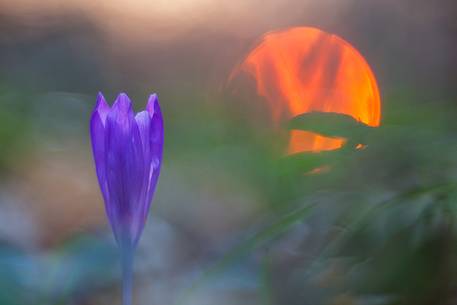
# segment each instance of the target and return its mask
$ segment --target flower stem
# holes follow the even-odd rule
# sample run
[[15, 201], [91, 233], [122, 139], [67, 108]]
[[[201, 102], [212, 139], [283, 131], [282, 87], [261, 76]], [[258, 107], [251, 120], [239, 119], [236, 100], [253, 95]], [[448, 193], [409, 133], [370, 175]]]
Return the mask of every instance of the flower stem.
[[124, 249], [121, 254], [122, 274], [122, 285], [123, 301], [123, 305], [132, 305], [132, 298], [133, 276], [133, 249]]

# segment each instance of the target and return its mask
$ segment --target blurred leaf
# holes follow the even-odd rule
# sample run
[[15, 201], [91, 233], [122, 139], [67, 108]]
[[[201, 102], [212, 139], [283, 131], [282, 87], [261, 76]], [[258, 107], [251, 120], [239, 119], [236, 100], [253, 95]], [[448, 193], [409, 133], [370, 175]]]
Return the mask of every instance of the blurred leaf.
[[114, 245], [106, 240], [87, 236], [81, 236], [68, 242], [49, 258], [50, 263], [52, 267], [49, 271], [51, 276], [46, 289], [53, 298], [64, 299], [76, 294], [87, 293], [116, 279], [116, 273], [118, 264], [117, 249]]
[[7, 246], [0, 246], [0, 304], [5, 305], [28, 305], [33, 298], [39, 304], [40, 296], [33, 283], [33, 278], [36, 270], [34, 260], [26, 255], [25, 253]]
[[344, 114], [328, 112], [309, 112], [311, 113], [306, 113], [296, 116], [289, 121], [288, 129], [304, 130], [317, 133], [318, 134], [329, 137], [337, 137], [350, 139], [353, 142], [365, 144], [368, 139], [375, 128], [362, 123], [354, 119], [352, 116]]
[[204, 272], [198, 280], [192, 284], [190, 288], [183, 294], [181, 298], [178, 298], [177, 304], [181, 304], [185, 298], [205, 282], [209, 281], [216, 276], [224, 271], [228, 267], [246, 255], [265, 244], [279, 238], [289, 230], [294, 225], [303, 221], [312, 209], [314, 205], [306, 205], [282, 217], [269, 226], [255, 233], [242, 242], [227, 253], [214, 265]]
[[114, 246], [104, 240], [92, 238], [79, 238], [68, 242], [60, 251], [55, 251], [37, 256], [29, 255], [8, 247], [0, 248], [0, 297], [0, 304], [5, 305], [54, 304], [66, 300], [76, 295], [87, 294], [93, 290], [115, 279], [115, 271], [118, 262]]

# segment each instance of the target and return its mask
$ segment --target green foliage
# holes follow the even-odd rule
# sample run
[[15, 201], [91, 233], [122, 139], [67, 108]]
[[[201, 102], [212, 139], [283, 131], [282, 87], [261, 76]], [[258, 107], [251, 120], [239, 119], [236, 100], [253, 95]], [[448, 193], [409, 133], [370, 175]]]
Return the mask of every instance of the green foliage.
[[[457, 145], [455, 113], [447, 111], [449, 103], [441, 102], [415, 104], [406, 100], [393, 99], [386, 102], [393, 107], [387, 110], [382, 125], [378, 128], [367, 127], [344, 115], [321, 113], [312, 113], [293, 118], [288, 128], [306, 130], [333, 137], [344, 137], [348, 140], [346, 146], [339, 150], [319, 153], [302, 153], [273, 160], [273, 151], [261, 158], [258, 150], [250, 165], [254, 164], [253, 171], [262, 173], [265, 184], [256, 186], [269, 195], [272, 225], [256, 231], [252, 238], [243, 241], [226, 254], [203, 278], [212, 277], [230, 267], [231, 263], [251, 253], [258, 253], [260, 248], [273, 248], [294, 233], [296, 222], [312, 226], [319, 218], [327, 233], [320, 237], [316, 228], [308, 227], [318, 242], [317, 248], [299, 247], [299, 256], [277, 271], [275, 256], [267, 251], [262, 255], [268, 263], [262, 273], [280, 280], [264, 282], [269, 304], [334, 304], [344, 295], [355, 304], [435, 304], [446, 304], [453, 295], [453, 288], [456, 282], [457, 240], [456, 220], [457, 170]], [[292, 285], [288, 293], [295, 296], [294, 300], [285, 299], [278, 282], [282, 279]], [[310, 170], [327, 165], [330, 171], [310, 175]], [[367, 144], [364, 149], [354, 149], [357, 143]], [[326, 274], [331, 274], [326, 281], [315, 283]], [[297, 211], [287, 216], [279, 211]], [[284, 261], [288, 249], [282, 249]], [[296, 299], [300, 295], [309, 300]], [[275, 147], [266, 143], [265, 147]], [[333, 228], [341, 228], [332, 233]]]
[[30, 112], [27, 107], [27, 101], [26, 94], [20, 93], [20, 91], [5, 87], [5, 86], [2, 87], [0, 82], [0, 164], [0, 169], [4, 169], [11, 162], [13, 158], [17, 157], [17, 153], [19, 153], [26, 150], [29, 138], [29, 134]]

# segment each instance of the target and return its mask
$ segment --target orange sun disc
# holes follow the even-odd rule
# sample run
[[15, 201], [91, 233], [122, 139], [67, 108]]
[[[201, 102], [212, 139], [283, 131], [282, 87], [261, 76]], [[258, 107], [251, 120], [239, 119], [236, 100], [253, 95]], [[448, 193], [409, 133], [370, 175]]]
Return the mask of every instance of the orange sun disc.
[[[381, 117], [381, 105], [377, 82], [371, 69], [360, 53], [346, 41], [335, 35], [324, 32], [318, 29], [307, 27], [296, 27], [264, 35], [260, 42], [232, 72], [231, 79], [241, 72], [247, 73], [255, 79], [257, 92], [267, 103], [274, 123], [278, 124], [295, 116], [309, 112], [331, 112], [349, 115], [358, 121], [373, 127], [379, 126]], [[302, 152], [316, 152], [337, 149], [344, 145], [346, 139], [326, 137], [312, 132], [297, 130], [291, 130], [287, 153], [291, 154]]]

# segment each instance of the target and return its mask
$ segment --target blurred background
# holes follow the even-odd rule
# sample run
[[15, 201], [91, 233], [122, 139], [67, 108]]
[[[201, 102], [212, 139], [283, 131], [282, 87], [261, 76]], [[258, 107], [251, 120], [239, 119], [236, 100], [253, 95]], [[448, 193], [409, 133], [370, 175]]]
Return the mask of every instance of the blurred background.
[[[161, 178], [135, 261], [135, 304], [230, 305], [312, 305], [457, 304], [457, 10], [453, 0], [428, 1], [424, 0], [284, 0], [216, 1], [202, 0], [110, 1], [0, 0], [0, 305], [44, 304], [121, 304], [119, 257], [106, 218], [92, 160], [88, 124], [98, 90], [111, 102], [122, 90], [131, 97], [137, 110], [143, 109], [149, 93], [158, 92], [165, 121], [165, 150]], [[267, 106], [252, 80], [228, 83], [229, 75], [266, 32], [306, 25], [338, 35], [353, 45], [365, 57], [377, 79], [382, 102], [381, 126], [367, 130], [330, 120], [312, 128], [351, 139], [363, 133], [364, 149], [343, 148], [330, 151], [287, 154], [287, 121], [273, 128]]]

